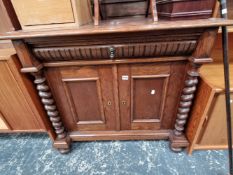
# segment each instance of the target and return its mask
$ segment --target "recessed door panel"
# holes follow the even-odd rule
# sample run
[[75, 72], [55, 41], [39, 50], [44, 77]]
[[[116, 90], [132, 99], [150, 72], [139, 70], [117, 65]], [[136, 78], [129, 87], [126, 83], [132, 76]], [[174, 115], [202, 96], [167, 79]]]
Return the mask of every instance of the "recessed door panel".
[[166, 99], [166, 95], [170, 73], [170, 64], [160, 64], [159, 66], [155, 64], [134, 64], [130, 66], [126, 65], [119, 66], [118, 72], [119, 86], [120, 111], [121, 119], [121, 130], [156, 130], [161, 128], [161, 124], [163, 116], [163, 112]]
[[113, 74], [113, 70], [111, 66], [87, 66], [83, 67], [76, 67], [58, 68], [54, 71], [48, 69], [48, 77], [49, 81], [57, 81], [50, 83], [61, 113], [64, 123], [66, 124], [70, 131], [82, 131], [115, 130], [116, 124], [116, 113], [113, 82], [114, 79]]
[[95, 78], [91, 79], [75, 79], [71, 80], [67, 79], [63, 79], [64, 82], [70, 99], [72, 107], [75, 109], [75, 118], [78, 124], [86, 123], [86, 124], [90, 123], [94, 124], [95, 123], [104, 123], [105, 116], [104, 116], [102, 100], [101, 99], [101, 93], [100, 84], [98, 78]]
[[132, 94], [131, 92], [132, 100], [132, 120], [133, 122], [142, 121], [143, 123], [144, 119], [146, 121], [150, 120], [153, 121], [159, 121], [161, 116], [161, 110], [163, 106], [163, 100], [164, 102], [163, 95], [164, 87], [166, 87], [168, 74], [167, 76], [160, 76], [162, 77], [152, 76], [148, 77], [144, 76], [133, 76], [132, 79]]

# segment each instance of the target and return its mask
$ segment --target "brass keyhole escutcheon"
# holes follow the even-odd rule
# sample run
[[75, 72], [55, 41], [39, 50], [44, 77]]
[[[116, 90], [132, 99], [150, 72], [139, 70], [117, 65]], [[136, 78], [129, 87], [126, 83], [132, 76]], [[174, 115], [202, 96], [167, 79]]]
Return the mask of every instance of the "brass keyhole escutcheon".
[[122, 105], [126, 105], [126, 101], [122, 101], [122, 103], [121, 101]]
[[110, 101], [108, 101], [107, 104], [109, 106], [111, 106], [112, 102]]

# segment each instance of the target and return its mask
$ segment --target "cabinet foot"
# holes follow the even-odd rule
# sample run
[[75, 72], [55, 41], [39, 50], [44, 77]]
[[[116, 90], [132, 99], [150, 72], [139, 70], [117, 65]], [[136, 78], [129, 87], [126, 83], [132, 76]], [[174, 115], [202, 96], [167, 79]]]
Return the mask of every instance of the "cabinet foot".
[[178, 153], [182, 152], [183, 150], [183, 148], [177, 148], [170, 146], [170, 148], [173, 152]]
[[58, 151], [62, 154], [66, 154], [70, 152], [70, 148], [66, 149], [58, 149]]
[[174, 134], [174, 130], [170, 135], [169, 137], [170, 143], [170, 149], [175, 152], [177, 153], [182, 151], [185, 148], [189, 146], [189, 142], [188, 141], [184, 135], [177, 136]]
[[67, 136], [63, 139], [59, 139], [59, 138], [55, 140], [53, 145], [55, 149], [56, 148], [61, 154], [66, 154], [70, 152], [70, 150], [71, 140], [69, 136]]

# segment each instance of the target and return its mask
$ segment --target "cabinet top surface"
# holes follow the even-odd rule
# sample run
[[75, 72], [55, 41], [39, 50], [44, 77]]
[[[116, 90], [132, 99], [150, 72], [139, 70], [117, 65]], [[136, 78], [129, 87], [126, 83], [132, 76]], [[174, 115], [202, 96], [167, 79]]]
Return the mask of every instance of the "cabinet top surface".
[[92, 24], [79, 27], [61, 28], [43, 29], [39, 31], [33, 30], [35, 31], [29, 30], [31, 31], [22, 30], [4, 33], [5, 34], [0, 34], [0, 39], [10, 39], [15, 40], [13, 39], [35, 38], [46, 37], [61, 36], [84, 35], [106, 34], [115, 33], [141, 32], [149, 31], [170, 30], [178, 30], [194, 28], [204, 28], [224, 26], [229, 26], [233, 25], [233, 20], [229, 20], [218, 18], [202, 19], [196, 20], [170, 21], [166, 21], [152, 22], [151, 19], [139, 18], [129, 18], [107, 21], [102, 22], [99, 26], [95, 26]]
[[[225, 89], [224, 78], [224, 73], [223, 64], [209, 64], [211, 65], [206, 65], [201, 68], [200, 73], [202, 78], [210, 85], [218, 91], [221, 91]], [[233, 91], [233, 64], [231, 64], [229, 65], [230, 75], [230, 87], [232, 93]]]

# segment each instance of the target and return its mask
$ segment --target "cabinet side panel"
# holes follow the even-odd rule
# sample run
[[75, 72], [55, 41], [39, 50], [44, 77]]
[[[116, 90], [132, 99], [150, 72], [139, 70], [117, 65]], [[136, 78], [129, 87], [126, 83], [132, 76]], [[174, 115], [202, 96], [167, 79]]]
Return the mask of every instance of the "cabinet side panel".
[[[223, 94], [217, 94], [216, 100], [211, 111], [210, 112], [208, 117], [208, 121], [205, 121], [207, 122], [203, 124], [203, 130], [200, 132], [204, 134], [202, 136], [200, 139], [197, 144], [199, 144], [202, 146], [226, 146], [227, 144], [227, 135], [226, 116], [225, 99], [225, 95]], [[233, 103], [231, 103], [231, 109], [233, 113]], [[233, 125], [233, 120], [232, 123]], [[233, 135], [233, 130], [232, 133]]]
[[186, 68], [187, 63], [185, 62], [179, 62], [175, 63], [172, 63], [171, 65], [170, 74], [167, 91], [166, 95], [166, 99], [164, 107], [163, 120], [162, 119], [161, 129], [173, 129], [174, 127], [178, 105], [184, 83]]
[[190, 118], [189, 118], [186, 131], [185, 131], [187, 138], [189, 141], [190, 142], [189, 153], [191, 153], [194, 145], [195, 145], [202, 126], [203, 122], [204, 121], [206, 116], [212, 100], [214, 96], [214, 92], [213, 90], [205, 81], [201, 80], [197, 91], [192, 109], [190, 114]]
[[3, 114], [6, 117], [9, 124], [12, 128], [14, 130], [37, 130], [42, 129], [39, 123], [29, 105], [17, 82], [10, 69], [8, 64], [5, 62], [1, 62], [0, 65], [0, 71], [1, 69], [0, 78], [1, 85], [0, 88], [0, 95], [1, 103], [0, 107]]

